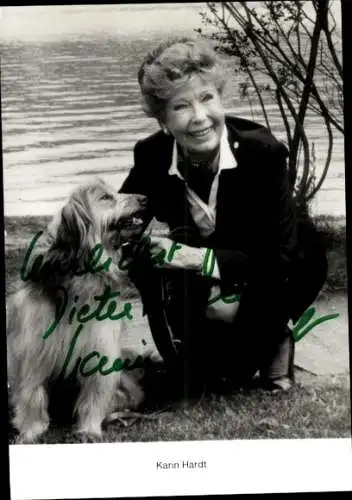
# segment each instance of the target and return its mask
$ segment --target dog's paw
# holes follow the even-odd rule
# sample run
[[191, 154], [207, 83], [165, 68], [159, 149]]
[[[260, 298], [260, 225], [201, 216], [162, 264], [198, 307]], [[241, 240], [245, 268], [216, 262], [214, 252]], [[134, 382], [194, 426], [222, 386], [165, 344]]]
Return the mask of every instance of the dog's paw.
[[98, 434], [96, 433], [79, 430], [75, 431], [75, 436], [78, 442], [83, 444], [94, 443], [101, 443], [102, 441], [102, 433]]
[[49, 422], [38, 421], [33, 423], [30, 428], [29, 428], [24, 431], [22, 430], [18, 436], [15, 440], [16, 444], [34, 444], [38, 443], [43, 434], [46, 432], [49, 426]]
[[40, 444], [41, 439], [41, 435], [39, 436], [34, 436], [26, 434], [19, 434], [15, 439], [15, 444], [22, 444], [20, 445], [27, 444]]
[[37, 444], [37, 440], [32, 440], [28, 439], [25, 435], [19, 434], [14, 440], [14, 444], [21, 444], [19, 445], [28, 444]]
[[140, 406], [145, 399], [145, 394], [138, 380], [133, 377], [132, 373], [123, 373], [121, 377], [120, 384], [116, 391], [115, 395], [115, 399], [114, 410], [136, 409]]
[[83, 425], [77, 425], [74, 432], [79, 441], [83, 443], [97, 443], [102, 441], [102, 429], [101, 422], [90, 422]]

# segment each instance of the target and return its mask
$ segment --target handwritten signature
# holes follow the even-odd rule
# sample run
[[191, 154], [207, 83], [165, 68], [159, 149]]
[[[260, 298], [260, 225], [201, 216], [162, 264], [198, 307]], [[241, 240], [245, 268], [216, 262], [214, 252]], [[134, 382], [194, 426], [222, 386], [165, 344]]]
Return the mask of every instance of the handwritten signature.
[[[105, 286], [103, 293], [100, 295], [94, 296], [93, 299], [98, 302], [98, 304], [95, 310], [91, 311], [91, 305], [85, 304], [77, 311], [75, 306], [70, 310], [68, 323], [71, 324], [75, 318], [80, 324], [83, 324], [94, 319], [98, 321], [111, 320], [115, 321], [124, 318], [133, 319], [132, 312], [132, 304], [129, 302], [124, 304], [123, 311], [114, 315], [117, 303], [115, 299], [120, 295], [120, 292], [113, 292], [110, 286]], [[69, 298], [67, 290], [62, 286], [58, 286], [57, 291], [62, 293], [62, 299], [56, 303], [54, 322], [48, 327], [43, 336], [43, 340], [47, 339], [53, 332], [56, 329], [66, 312]], [[75, 296], [74, 300], [76, 303], [79, 297]], [[105, 305], [107, 310], [103, 312]]]
[[[109, 359], [106, 355], [102, 355], [97, 351], [93, 351], [81, 359], [80, 355], [76, 360], [76, 363], [71, 372], [71, 375], [76, 374], [78, 370], [82, 377], [88, 377], [98, 372], [104, 376], [108, 375], [114, 372], [118, 372], [124, 370], [131, 370], [143, 366], [143, 357], [139, 354], [133, 362], [128, 358], [124, 359], [119, 358], [115, 358], [110, 368], [103, 370], [104, 366], [109, 363]], [[75, 332], [70, 344], [64, 363], [61, 374], [64, 375], [68, 367], [73, 356], [74, 350], [84, 325], [79, 325]], [[85, 369], [86, 364], [95, 357], [98, 358], [99, 362], [96, 366], [88, 370]]]
[[[124, 303], [122, 312], [115, 314], [117, 305], [116, 298], [120, 297], [120, 292], [113, 292], [109, 286], [105, 286], [103, 293], [92, 298], [98, 303], [94, 311], [89, 304], [82, 305], [78, 310], [74, 305], [70, 310], [68, 323], [71, 324], [75, 321], [79, 323], [70, 344], [63, 368], [64, 373], [72, 357], [77, 341], [85, 323], [92, 320], [100, 321], [109, 320], [115, 321], [124, 318], [133, 319], [131, 302]], [[93, 351], [83, 358], [79, 357], [74, 370], [78, 370], [82, 376], [86, 377], [98, 372], [102, 375], [107, 375], [115, 371], [126, 370], [131, 370], [141, 365], [142, 356], [138, 356], [133, 364], [129, 359], [123, 360], [117, 357], [109, 369], [103, 370], [104, 366], [109, 362], [109, 358], [101, 354], [97, 351]], [[339, 313], [331, 314], [312, 319], [316, 311], [315, 307], [310, 307], [302, 315], [292, 329], [294, 341], [298, 342], [314, 328], [323, 322], [337, 318]], [[84, 270], [70, 269], [72, 273], [78, 275], [108, 271], [112, 263], [112, 258], [107, 258], [102, 264], [100, 261], [104, 251], [103, 243], [99, 243], [92, 250], [90, 259]], [[44, 257], [41, 253], [36, 258], [31, 269], [27, 269], [28, 263], [34, 248], [43, 231], [39, 231], [33, 238], [26, 253], [20, 272], [20, 276], [23, 281], [35, 278], [45, 265], [43, 261]], [[43, 340], [47, 339], [55, 330], [66, 313], [69, 299], [67, 290], [59, 285], [58, 290], [62, 296], [56, 304], [54, 319], [42, 336]], [[162, 265], [166, 259], [171, 262], [176, 251], [183, 247], [178, 243], [174, 242], [168, 252], [163, 250], [151, 259], [155, 265]], [[213, 249], [207, 249], [202, 268], [202, 276], [211, 276], [215, 263], [215, 257]], [[220, 293], [208, 301], [207, 306], [219, 301], [228, 304], [240, 301], [241, 295], [235, 294], [224, 296]], [[127, 270], [132, 262], [131, 258], [120, 260], [117, 265], [121, 271]], [[99, 359], [98, 365], [88, 371], [84, 369], [87, 362], [95, 357]], [[151, 239], [147, 236], [141, 239], [147, 245]], [[69, 269], [61, 269], [56, 271], [66, 274]], [[75, 295], [74, 302], [77, 303], [79, 297]]]
[[[107, 258], [103, 263], [100, 262], [104, 251], [104, 247], [102, 243], [97, 243], [91, 251], [90, 259], [83, 269], [79, 269], [76, 267], [68, 268], [70, 267], [60, 268], [59, 262], [55, 263], [55, 271], [57, 275], [62, 276], [66, 275], [70, 272], [74, 275], [79, 276], [90, 273], [93, 274], [104, 271], [109, 271], [112, 265], [117, 265], [118, 269], [122, 271], [128, 270], [134, 258], [129, 257], [126, 258], [122, 257], [117, 264], [114, 264], [111, 257]], [[39, 231], [32, 239], [25, 255], [20, 271], [20, 276], [22, 281], [27, 281], [30, 279], [36, 279], [45, 269], [44, 254], [37, 255], [30, 269], [28, 269], [29, 261], [33, 251], [39, 239], [43, 235], [44, 231]], [[154, 266], [161, 265], [166, 261], [172, 262], [176, 251], [182, 248], [182, 245], [174, 241], [167, 253], [164, 249], [152, 257], [151, 261]], [[141, 246], [150, 244], [151, 239], [148, 235], [141, 239]], [[208, 249], [204, 266], [208, 264], [209, 255], [214, 253], [211, 249]], [[204, 275], [209, 275], [208, 268], [204, 267]], [[214, 255], [212, 258], [215, 259]]]
[[[306, 310], [294, 325], [293, 324], [292, 331], [293, 337], [295, 342], [297, 342], [303, 338], [307, 333], [320, 324], [326, 321], [334, 319], [340, 315], [337, 313], [329, 314], [314, 319], [314, 321], [311, 321], [316, 312], [315, 307], [311, 307]], [[240, 300], [240, 295], [222, 296], [219, 294], [211, 299], [208, 303], [208, 305], [217, 301], [220, 300], [227, 304], [241, 301]]]
[[[98, 372], [104, 376], [123, 370], [132, 370], [143, 365], [143, 357], [139, 355], [132, 364], [129, 358], [124, 359], [116, 358], [109, 369], [103, 370], [104, 366], [109, 363], [109, 357], [102, 355], [97, 351], [93, 351], [83, 358], [78, 357], [74, 368], [71, 373], [75, 373], [77, 369], [84, 378]], [[293, 327], [292, 330], [294, 341], [297, 342], [303, 338], [306, 334], [319, 324], [326, 321], [333, 319], [340, 315], [336, 313], [323, 316], [316, 318], [312, 321], [316, 309], [312, 307], [305, 311], [305, 312]], [[67, 355], [64, 362], [62, 373], [64, 374], [72, 358], [75, 347], [84, 325], [80, 323], [71, 341]], [[239, 300], [239, 295], [224, 297], [216, 297], [216, 300], [221, 300], [228, 304]], [[89, 370], [85, 370], [85, 365], [93, 358], [98, 358], [98, 364]], [[120, 319], [117, 316], [123, 317], [121, 313], [115, 317], [107, 317], [103, 316], [103, 319]], [[87, 321], [94, 318], [91, 314], [90, 317], [86, 316], [83, 320]], [[94, 319], [101, 320], [97, 313]], [[127, 317], [132, 318], [127, 312]], [[48, 334], [42, 338], [47, 338]]]

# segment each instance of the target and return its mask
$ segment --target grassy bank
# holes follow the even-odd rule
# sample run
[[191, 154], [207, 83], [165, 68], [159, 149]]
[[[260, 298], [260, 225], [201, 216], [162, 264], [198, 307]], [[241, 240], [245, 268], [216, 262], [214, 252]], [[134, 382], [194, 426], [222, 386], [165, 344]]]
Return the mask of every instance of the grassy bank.
[[[154, 419], [139, 419], [134, 422], [126, 420], [126, 426], [119, 422], [109, 423], [104, 434], [103, 442], [132, 442], [240, 439], [279, 439], [334, 438], [350, 437], [349, 390], [345, 387], [326, 383], [312, 387], [302, 387], [298, 384], [290, 394], [273, 395], [259, 389], [238, 390], [229, 394], [214, 393], [205, 395], [202, 399], [188, 405], [162, 400], [160, 388], [154, 386], [154, 390], [158, 395], [158, 402], [154, 404], [150, 401], [143, 411]], [[40, 443], [74, 443], [79, 442], [70, 425], [54, 423]], [[15, 439], [14, 432], [10, 430], [10, 439], [13, 444]], [[158, 414], [156, 410], [165, 410]]]

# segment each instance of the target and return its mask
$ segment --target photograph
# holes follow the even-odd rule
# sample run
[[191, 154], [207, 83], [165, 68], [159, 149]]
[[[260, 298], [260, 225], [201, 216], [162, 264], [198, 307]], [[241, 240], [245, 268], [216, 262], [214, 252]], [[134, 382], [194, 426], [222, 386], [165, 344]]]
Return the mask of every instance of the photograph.
[[[47, 445], [77, 445], [82, 454], [98, 445], [127, 443], [246, 442], [345, 439], [351, 437], [350, 367], [347, 263], [342, 20], [340, 0], [291, 0], [285, 1], [56, 5], [2, 7], [0, 20], [2, 133], [8, 416], [10, 454], [23, 450], [44, 450]], [[187, 459], [183, 454], [162, 454], [154, 463], [154, 470], [207, 469], [206, 458]]]

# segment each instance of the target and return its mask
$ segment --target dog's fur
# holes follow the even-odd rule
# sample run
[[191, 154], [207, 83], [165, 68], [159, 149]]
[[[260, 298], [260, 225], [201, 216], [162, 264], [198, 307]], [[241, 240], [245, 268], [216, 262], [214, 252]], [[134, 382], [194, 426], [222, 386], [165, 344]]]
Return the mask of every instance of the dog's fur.
[[[41, 269], [29, 275], [29, 279], [22, 282], [19, 290], [10, 296], [7, 305], [8, 376], [14, 414], [13, 425], [19, 432], [18, 442], [35, 442], [49, 427], [48, 405], [49, 397], [48, 386], [50, 381], [58, 377], [62, 369], [77, 322], [69, 323], [69, 312], [74, 305], [78, 309], [84, 304], [91, 305], [91, 311], [95, 309], [94, 296], [101, 295], [106, 285], [122, 294], [117, 300], [116, 314], [123, 310], [125, 285], [128, 280], [127, 271], [121, 271], [117, 265], [122, 254], [121, 245], [137, 232], [141, 232], [140, 221], [132, 216], [142, 212], [145, 202], [145, 196], [120, 194], [99, 178], [75, 190], [64, 207], [52, 220], [39, 242], [43, 243], [39, 252], [43, 257]], [[79, 391], [74, 410], [77, 420], [77, 429], [81, 436], [94, 436], [101, 437], [103, 420], [113, 411], [137, 406], [143, 400], [143, 392], [129, 372], [115, 372], [103, 377], [99, 372], [87, 377], [82, 377], [77, 369]], [[83, 357], [95, 350], [109, 358], [106, 368], [110, 367], [116, 358], [122, 358], [121, 343], [122, 330], [129, 319], [99, 321], [92, 319], [85, 324], [76, 345], [70, 371], [79, 356]], [[108, 270], [77, 275], [74, 270], [82, 269], [90, 259], [92, 249], [99, 243], [103, 243], [104, 253], [99, 260], [100, 265], [110, 257], [113, 263]], [[57, 302], [60, 298], [59, 287], [64, 287], [68, 294], [68, 304], [66, 312], [54, 332], [43, 341], [43, 334], [54, 319]], [[38, 254], [37, 250], [27, 265], [30, 270]], [[78, 302], [74, 302], [75, 295], [79, 297]], [[91, 367], [98, 363], [92, 361]]]

